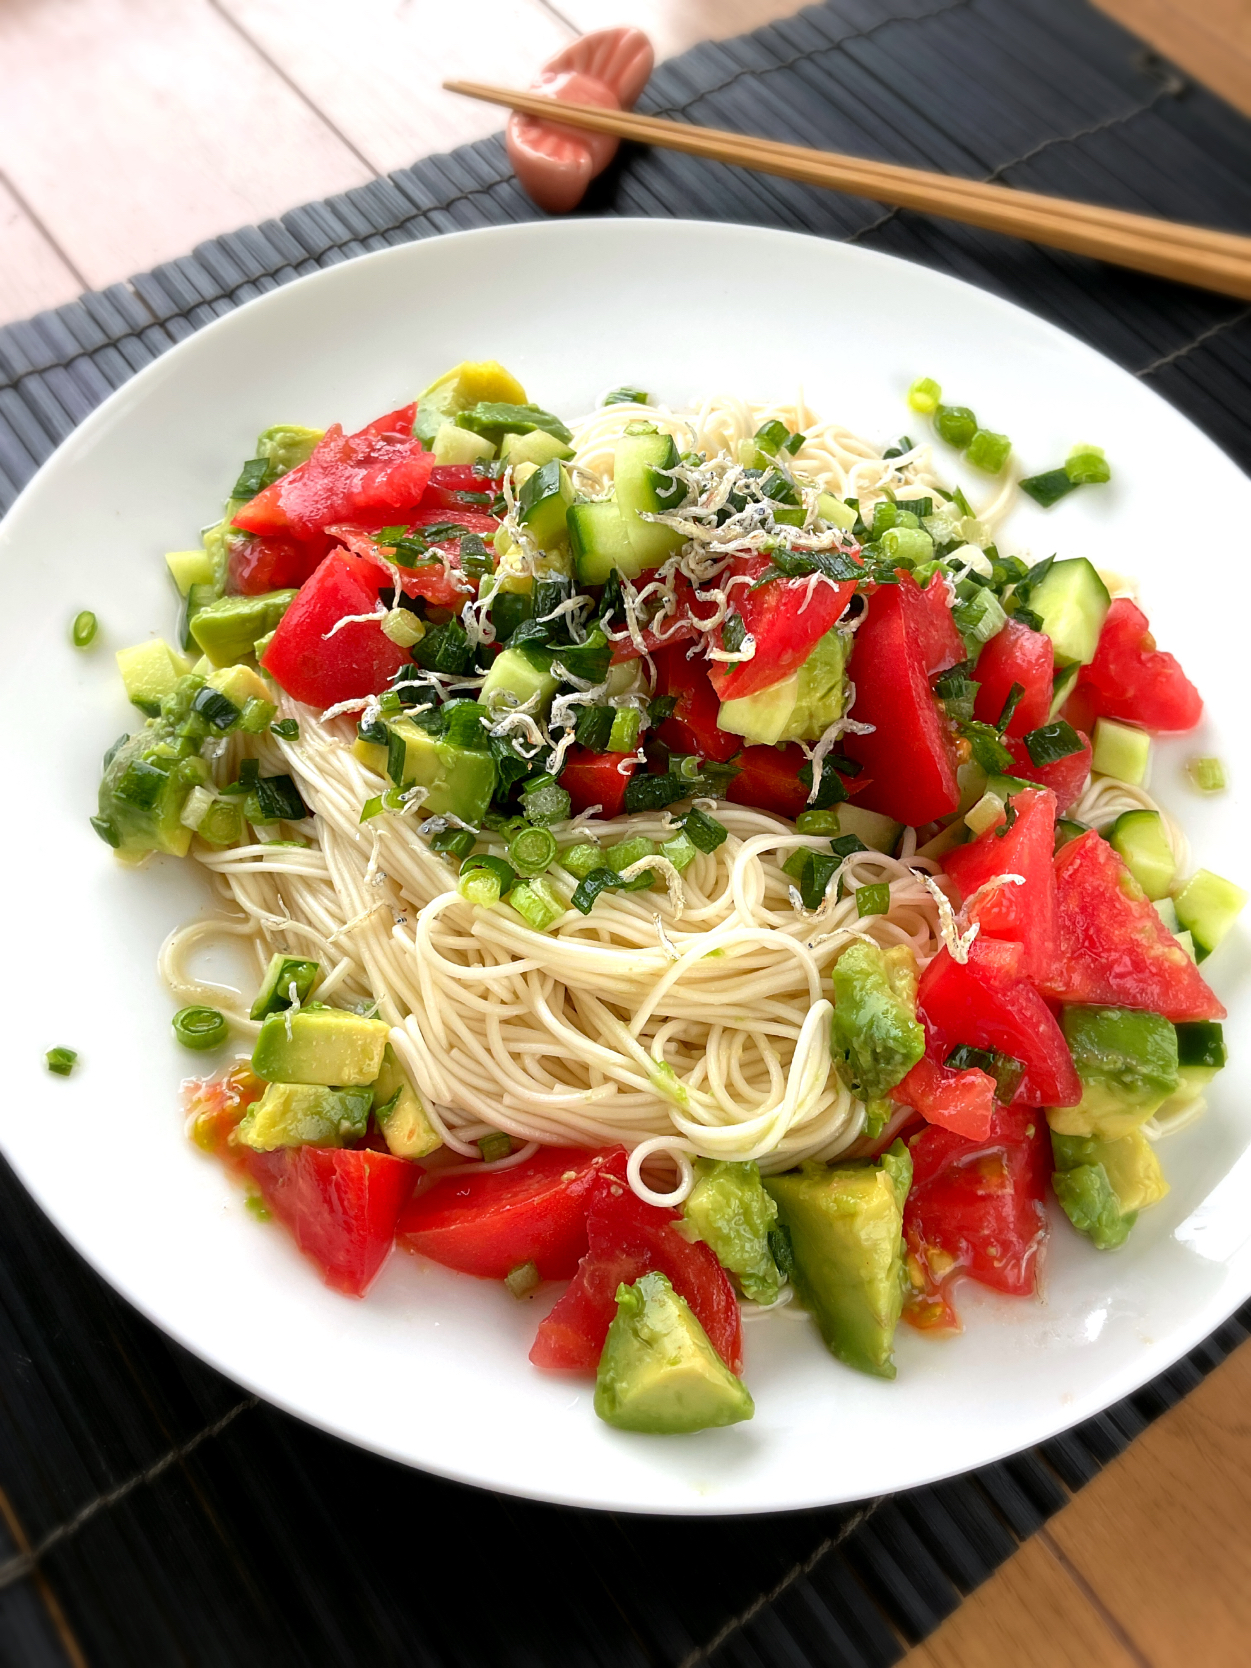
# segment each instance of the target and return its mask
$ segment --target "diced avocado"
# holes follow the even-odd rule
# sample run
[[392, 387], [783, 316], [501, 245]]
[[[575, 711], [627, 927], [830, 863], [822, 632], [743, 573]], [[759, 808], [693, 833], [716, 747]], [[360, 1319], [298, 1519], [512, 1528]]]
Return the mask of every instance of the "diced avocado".
[[272, 706], [272, 697], [270, 688], [253, 668], [242, 664], [212, 670], [207, 677], [208, 686], [223, 694], [242, 712], [249, 702], [256, 699]]
[[421, 808], [429, 815], [454, 815], [471, 824], [479, 825], [489, 806], [496, 782], [496, 766], [488, 751], [469, 749], [429, 734], [408, 718], [399, 718], [387, 724], [389, 743], [386, 773], [396, 787], [423, 786], [429, 790]]
[[523, 463], [531, 463], [539, 467], [554, 459], [566, 461], [574, 456], [573, 448], [545, 430], [538, 429], [526, 434], [506, 433], [501, 442], [500, 453], [502, 460], [515, 467]]
[[834, 628], [819, 639], [798, 671], [791, 677], [751, 695], [722, 703], [717, 721], [720, 728], [742, 736], [750, 743], [774, 744], [790, 740], [817, 740], [842, 715], [845, 696], [845, 670], [848, 640]]
[[517, 519], [540, 549], [547, 549], [564, 541], [568, 535], [566, 516], [575, 496], [567, 471], [560, 461], [554, 459], [533, 469], [519, 490], [517, 501]]
[[842, 500], [827, 492], [821, 492], [818, 499], [818, 514], [825, 522], [849, 532], [854, 527], [856, 520], [856, 512]]
[[433, 450], [437, 466], [471, 465], [482, 460], [494, 458], [495, 446], [489, 439], [458, 426], [452, 421], [443, 421], [434, 437]]
[[697, 1181], [682, 1207], [683, 1218], [713, 1250], [724, 1267], [736, 1276], [745, 1295], [758, 1303], [772, 1304], [779, 1294], [779, 1273], [769, 1246], [768, 1233], [777, 1220], [777, 1206], [763, 1188], [758, 1167], [754, 1162], [729, 1162], [697, 1158], [694, 1164]]
[[882, 1097], [900, 1081], [925, 1052], [925, 1035], [916, 1013], [917, 974], [912, 952], [904, 945], [884, 951], [877, 945], [861, 939], [850, 944], [835, 964], [832, 975], [835, 1010], [831, 1024], [831, 1046], [840, 1070], [863, 1101]]
[[1061, 1024], [1083, 1086], [1083, 1096], [1077, 1107], [1049, 1109], [1047, 1116], [1052, 1130], [1062, 1135], [1095, 1136], [1110, 1142], [1131, 1133], [1152, 1116], [1178, 1087], [1178, 1048], [1175, 1027], [1162, 1016], [1144, 1011], [1100, 1006], [1069, 1006], [1062, 1011]]
[[379, 1127], [391, 1153], [398, 1157], [416, 1159], [432, 1153], [442, 1142], [430, 1121], [422, 1100], [389, 1044], [384, 1051], [382, 1067], [373, 1088], [373, 1107]]
[[324, 436], [324, 431], [291, 424], [279, 424], [262, 431], [257, 441], [255, 455], [267, 461], [271, 466], [271, 474], [276, 479], [306, 462]]
[[210, 553], [204, 548], [194, 550], [170, 552], [166, 554], [165, 560], [180, 596], [186, 598], [193, 584], [213, 585], [217, 579], [216, 565]]
[[149, 726], [135, 735], [125, 740], [109, 758], [100, 784], [97, 829], [120, 856], [131, 858], [153, 850], [176, 856], [187, 855], [193, 832], [181, 822], [181, 813], [191, 789], [208, 781], [208, 768], [198, 756], [179, 757], [173, 745], [158, 739]]
[[1141, 785], [1146, 781], [1151, 751], [1150, 737], [1143, 731], [1100, 716], [1095, 725], [1092, 740], [1092, 771], [1117, 778], [1131, 785]]
[[154, 639], [116, 652], [116, 660], [129, 700], [149, 716], [154, 716], [159, 712], [161, 698], [175, 692], [178, 682], [189, 671], [186, 659], [161, 639]]
[[898, 1140], [877, 1164], [861, 1162], [829, 1167], [807, 1162], [798, 1173], [767, 1177], [764, 1185], [778, 1204], [781, 1223], [789, 1231], [795, 1266], [794, 1280], [801, 1301], [813, 1312], [823, 1339], [832, 1353], [852, 1367], [885, 1378], [894, 1378], [893, 1339], [902, 1308], [902, 1210], [911, 1184], [912, 1161], [905, 1147]]
[[1227, 935], [1247, 901], [1247, 893], [1230, 881], [1205, 869], [1200, 869], [1176, 895], [1174, 901], [1180, 926], [1192, 934], [1197, 960], [1202, 961]]
[[200, 609], [190, 620], [190, 631], [195, 641], [216, 667], [226, 667], [249, 656], [257, 639], [274, 630], [297, 593], [296, 589], [285, 589], [253, 596], [235, 595], [222, 597]]
[[614, 568], [625, 578], [634, 579], [647, 564], [637, 556], [628, 535], [625, 522], [615, 498], [570, 504], [566, 517], [568, 534], [573, 553], [577, 578], [580, 585], [603, 585]]
[[490, 706], [490, 696], [498, 690], [514, 695], [520, 706], [537, 693], [539, 697], [538, 707], [544, 712], [559, 686], [559, 680], [549, 672], [537, 668], [522, 651], [506, 648], [495, 658], [479, 693], [478, 698], [483, 705]]
[[617, 442], [614, 459], [614, 490], [639, 569], [658, 566], [685, 543], [683, 535], [659, 523], [644, 520], [642, 515], [673, 509], [685, 499], [686, 486], [660, 471], [673, 469], [680, 462], [677, 447], [671, 436], [657, 432], [627, 432]]
[[336, 1147], [366, 1134], [372, 1096], [369, 1087], [338, 1089], [324, 1085], [270, 1081], [261, 1099], [253, 1105], [232, 1136], [235, 1143], [260, 1152], [301, 1146]]
[[1088, 663], [1093, 659], [1104, 620], [1111, 603], [1110, 596], [1095, 567], [1085, 558], [1054, 562], [1042, 580], [1031, 588], [1029, 606], [1042, 620], [1041, 630], [1051, 638], [1056, 664], [1061, 667], [1076, 663]]
[[1108, 838], [1148, 897], [1154, 901], [1166, 899], [1176, 875], [1176, 859], [1167, 838], [1161, 816], [1156, 810], [1136, 809], [1121, 814], [1111, 828]]
[[722, 730], [741, 736], [750, 744], [774, 745], [781, 740], [794, 714], [799, 697], [800, 677], [799, 672], [752, 695], [723, 701], [718, 712], [717, 725]]
[[339, 1009], [317, 1007], [297, 1012], [270, 1013], [263, 1021], [252, 1055], [252, 1071], [265, 1081], [358, 1087], [373, 1084], [379, 1073], [389, 1030], [385, 1022]]
[[617, 1312], [609, 1328], [598, 1367], [594, 1400], [595, 1414], [615, 1428], [655, 1434], [685, 1434], [751, 1419], [755, 1407], [745, 1386], [722, 1361], [684, 1298], [676, 1293], [664, 1273], [646, 1273], [631, 1286], [620, 1285], [616, 1294]]
[[300, 1005], [307, 1001], [312, 992], [320, 971], [318, 961], [293, 957], [277, 952], [272, 957], [249, 1015], [252, 1020], [262, 1020], [269, 1014], [281, 1012], [295, 1005]]
[[1053, 1133], [1052, 1142], [1056, 1171], [1051, 1179], [1058, 1199], [1074, 1226], [1089, 1237], [1098, 1249], [1112, 1249], [1125, 1242], [1140, 1210], [1162, 1199], [1169, 1190], [1153, 1147], [1141, 1132], [1137, 1130], [1110, 1142], [1091, 1137], [1066, 1136]]
[[838, 806], [837, 813], [840, 833], [845, 836], [852, 835], [860, 839], [867, 848], [892, 855], [897, 847], [903, 825], [881, 814], [853, 804], [844, 803]]
[[387, 773], [389, 750], [385, 744], [366, 741], [358, 736], [352, 742], [352, 752], [366, 767], [377, 775], [385, 777]]
[[523, 405], [527, 402], [524, 388], [503, 366], [494, 361], [476, 362], [465, 361], [457, 365], [434, 381], [421, 395], [413, 433], [427, 446], [431, 445], [442, 422], [483, 401], [495, 401]]

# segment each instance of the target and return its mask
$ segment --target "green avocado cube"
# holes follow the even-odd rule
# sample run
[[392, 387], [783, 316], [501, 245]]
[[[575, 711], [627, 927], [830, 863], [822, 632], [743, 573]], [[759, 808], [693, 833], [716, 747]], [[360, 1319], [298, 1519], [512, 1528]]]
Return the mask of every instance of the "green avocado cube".
[[835, 1006], [831, 1029], [831, 1047], [843, 1074], [863, 1100], [878, 1099], [894, 1088], [924, 1053], [925, 1033], [916, 1016], [916, 964], [906, 946], [884, 952], [878, 945], [862, 940], [850, 944], [834, 966], [832, 977]]
[[777, 1219], [777, 1206], [762, 1185], [758, 1166], [753, 1162], [715, 1161], [701, 1158], [695, 1160], [696, 1183], [682, 1207], [683, 1219], [711, 1247], [724, 1267], [737, 1277], [745, 1296], [759, 1303], [772, 1304], [779, 1294], [779, 1274], [767, 1238]]
[[912, 1160], [900, 1141], [877, 1164], [858, 1162], [829, 1167], [809, 1162], [799, 1172], [767, 1177], [764, 1184], [777, 1204], [782, 1225], [789, 1230], [795, 1265], [794, 1281], [800, 1300], [813, 1314], [825, 1343], [834, 1355], [854, 1368], [883, 1378], [894, 1378], [893, 1339], [902, 1308], [902, 1210], [911, 1184]]
[[189, 629], [195, 642], [216, 668], [228, 666], [252, 654], [255, 641], [273, 631], [297, 593], [293, 588], [249, 596], [241, 595], [223, 596], [201, 608], [190, 618]]
[[128, 738], [111, 754], [99, 786], [97, 828], [119, 854], [130, 859], [152, 851], [184, 857], [190, 846], [192, 831], [179, 820], [191, 789], [207, 782], [208, 768], [198, 756], [178, 757], [171, 743], [158, 741], [151, 723], [133, 737]]
[[619, 1285], [616, 1295], [617, 1313], [608, 1330], [597, 1373], [593, 1408], [602, 1420], [619, 1429], [656, 1434], [685, 1434], [751, 1419], [755, 1406], [745, 1386], [718, 1356], [697, 1318], [663, 1273], [647, 1273], [632, 1285]]
[[318, 1008], [269, 1014], [263, 1021], [251, 1060], [254, 1073], [264, 1081], [357, 1087], [374, 1084], [381, 1069], [389, 1028], [385, 1022], [338, 1009]]
[[422, 1099], [401, 1066], [389, 1044], [384, 1051], [382, 1067], [373, 1088], [373, 1107], [379, 1127], [392, 1155], [408, 1159], [418, 1159], [434, 1151], [441, 1143], [441, 1138], [431, 1123]]
[[270, 1081], [261, 1099], [252, 1106], [234, 1134], [235, 1143], [260, 1152], [299, 1146], [336, 1147], [366, 1134], [372, 1097], [370, 1088], [333, 1088], [323, 1085]]
[[1077, 1107], [1049, 1109], [1047, 1117], [1053, 1131], [1062, 1135], [1094, 1136], [1109, 1142], [1129, 1134], [1154, 1114], [1179, 1087], [1176, 1028], [1162, 1016], [1141, 1010], [1095, 1006], [1073, 1006], [1064, 1008], [1060, 1021], [1084, 1089]]
[[401, 717], [388, 724], [388, 774], [395, 787], [423, 786], [428, 790], [421, 809], [431, 815], [455, 815], [468, 824], [480, 826], [496, 786], [496, 765], [489, 752], [475, 748], [471, 749], [432, 735], [409, 718]]
[[1077, 1230], [1087, 1235], [1098, 1249], [1112, 1249], [1124, 1242], [1136, 1221], [1139, 1211], [1157, 1202], [1170, 1191], [1154, 1149], [1140, 1130], [1108, 1142], [1097, 1138], [1051, 1134], [1056, 1171], [1052, 1179], [1057, 1198]]

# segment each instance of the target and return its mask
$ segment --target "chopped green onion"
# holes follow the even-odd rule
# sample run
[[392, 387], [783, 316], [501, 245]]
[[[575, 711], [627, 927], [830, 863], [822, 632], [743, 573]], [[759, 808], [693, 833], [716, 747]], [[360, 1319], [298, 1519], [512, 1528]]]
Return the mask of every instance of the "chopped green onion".
[[1007, 729], [1018, 706], [1025, 693], [1024, 686], [1018, 682], [1013, 682], [1005, 700], [995, 727], [1002, 734]]
[[806, 810], [800, 813], [796, 819], [796, 832], [807, 835], [837, 836], [840, 829], [838, 813], [830, 809], [822, 810]]
[[883, 459], [887, 460], [902, 456], [914, 449], [914, 443], [908, 435], [901, 435], [895, 443], [883, 452]]
[[613, 729], [616, 715], [613, 708], [606, 706], [591, 706], [583, 709], [579, 717], [575, 731], [575, 738], [579, 746], [587, 748], [591, 752], [601, 753], [609, 750], [609, 739]]
[[536, 1263], [531, 1260], [512, 1269], [505, 1277], [504, 1283], [512, 1295], [519, 1300], [525, 1296], [542, 1282]]
[[1024, 1074], [1024, 1065], [1020, 1060], [996, 1050], [983, 1049], [963, 1043], [952, 1050], [944, 1062], [945, 1067], [954, 1071], [981, 1070], [996, 1081], [995, 1098], [1005, 1104], [1010, 1102]]
[[285, 718], [273, 722], [270, 726], [272, 733], [283, 739], [290, 740], [298, 739], [299, 733], [299, 725], [297, 719]]
[[952, 611], [952, 619], [969, 647], [971, 643], [985, 644], [1007, 624], [1007, 616], [1001, 602], [991, 589], [978, 588], [971, 598], [958, 604]]
[[1223, 792], [1227, 786], [1227, 779], [1222, 761], [1215, 757], [1199, 757], [1188, 761], [1187, 771], [1194, 785], [1199, 791], [1207, 793]]
[[246, 702], [239, 720], [239, 729], [245, 734], [260, 735], [268, 728], [276, 710], [274, 704], [268, 700], [260, 697], [251, 697]]
[[548, 773], [530, 779], [521, 795], [521, 805], [527, 819], [532, 823], [543, 826], [567, 819], [571, 810], [571, 798], [567, 790], [561, 788], [554, 777]]
[[246, 502], [257, 496], [273, 479], [270, 472], [271, 465], [269, 458], [257, 457], [246, 461], [230, 493], [232, 499]]
[[556, 840], [547, 828], [527, 827], [515, 836], [508, 846], [508, 859], [519, 874], [525, 878], [542, 874], [556, 857], [557, 849]]
[[966, 448], [966, 457], [969, 463], [986, 473], [993, 475], [1001, 473], [1011, 451], [1011, 440], [1006, 435], [979, 427]]
[[1062, 498], [1075, 489], [1078, 483], [1072, 479], [1064, 469], [1054, 469], [1023, 479], [1018, 483], [1021, 490], [1045, 509], [1051, 507]]
[[638, 388], [623, 386], [609, 392], [605, 395], [602, 404], [606, 406], [618, 403], [632, 403], [644, 405], [649, 405], [653, 404], [651, 396], [647, 391]]
[[698, 857], [698, 849], [683, 830], [661, 845], [661, 853], [681, 874]]
[[652, 725], [657, 727], [673, 714], [678, 704], [678, 697], [674, 695], [652, 697], [649, 701], [649, 715]]
[[381, 623], [381, 628], [384, 635], [399, 647], [410, 648], [422, 640], [426, 633], [425, 623], [412, 611], [403, 607], [394, 607], [386, 614]]
[[939, 437], [959, 451], [963, 451], [973, 439], [979, 426], [972, 409], [961, 406], [940, 404], [936, 405], [934, 412], [934, 424]]
[[243, 818], [239, 805], [218, 798], [205, 812], [196, 830], [200, 837], [209, 843], [221, 847], [233, 845], [241, 838], [243, 831]]
[[858, 918], [888, 914], [890, 907], [890, 888], [888, 882], [869, 885], [863, 885], [855, 891]]
[[618, 874], [608, 867], [598, 867], [591, 870], [582, 877], [572, 896], [572, 905], [584, 915], [588, 915], [601, 892], [608, 889], [619, 889], [622, 883]]
[[489, 909], [499, 902], [502, 892], [499, 876], [491, 870], [474, 869], [467, 872], [462, 872], [457, 883], [457, 890], [464, 899], [473, 905]]
[[577, 879], [582, 879], [594, 870], [603, 866], [603, 857], [599, 846], [589, 842], [579, 842], [560, 853], [559, 861], [564, 868]]
[[737, 654], [742, 648], [748, 635], [746, 623], [741, 613], [735, 611], [726, 616], [722, 629], [722, 643], [726, 653]]
[[801, 846], [790, 852], [782, 865], [782, 872], [799, 882], [810, 857], [815, 855], [812, 848]]
[[97, 633], [98, 623], [96, 615], [88, 610], [83, 610], [76, 615], [72, 623], [71, 638], [73, 645], [78, 648], [85, 648], [90, 645]]
[[121, 842], [121, 836], [111, 819], [106, 818], [96, 815], [89, 819], [92, 827], [106, 844], [115, 849], [119, 847]]
[[799, 881], [799, 890], [803, 906], [809, 910], [816, 910], [822, 905], [830, 881], [840, 866], [841, 859], [815, 852], [810, 854]]
[[611, 753], [633, 753], [637, 748], [640, 729], [640, 714], [636, 709], [623, 707], [615, 711], [606, 750]]
[[1004, 744], [997, 731], [990, 725], [974, 720], [962, 725], [962, 734], [970, 745], [973, 757], [989, 775], [1000, 774], [1010, 770], [1014, 762], [1011, 752]]
[[448, 827], [433, 834], [430, 840], [431, 850], [461, 860], [470, 856], [476, 843], [476, 837], [471, 830], [453, 827]]
[[462, 878], [475, 872], [484, 871], [494, 875], [499, 883], [501, 894], [505, 893], [513, 887], [517, 878], [515, 871], [509, 863], [497, 857], [484, 853], [478, 853], [464, 857], [459, 871]]
[[834, 853], [841, 861], [858, 852], [866, 851], [870, 849], [859, 837], [853, 834], [847, 834], [831, 839], [830, 844]]
[[359, 821], [362, 825], [383, 812], [383, 796], [377, 795], [366, 799], [362, 806]]
[[675, 774], [671, 769], [670, 773], [664, 775], [636, 772], [628, 782], [624, 798], [624, 809], [631, 814], [635, 813], [662, 809], [672, 803], [690, 796], [698, 790]]
[[479, 1139], [477, 1143], [483, 1162], [490, 1163], [510, 1156], [512, 1151], [512, 1141], [510, 1136], [503, 1132], [493, 1132]]
[[198, 1052], [214, 1048], [226, 1040], [228, 1033], [228, 1025], [225, 1018], [218, 1010], [205, 1006], [192, 1006], [179, 1010], [173, 1017], [172, 1023], [176, 1039], [185, 1047]]
[[47, 1069], [53, 1074], [63, 1076], [69, 1076], [78, 1058], [77, 1051], [58, 1046], [50, 1049], [45, 1055]]
[[1025, 735], [1024, 744], [1034, 766], [1043, 766], [1083, 751], [1085, 745], [1073, 727], [1066, 721], [1061, 719], [1039, 727]]
[[933, 557], [934, 545], [931, 536], [922, 529], [896, 525], [886, 530], [882, 535], [880, 542], [884, 556], [891, 562], [915, 563], [927, 561]]
[[1065, 462], [1064, 471], [1073, 485], [1094, 484], [1106, 484], [1112, 476], [1103, 449], [1089, 444], [1080, 444], [1073, 447]]
[[[656, 855], [659, 848], [649, 837], [639, 835], [631, 837], [605, 849], [604, 862], [620, 875], [623, 870], [646, 857]], [[626, 890], [637, 891], [648, 889], [656, 878], [649, 868], [623, 884]]]
[[206, 685], [197, 691], [191, 703], [191, 710], [199, 715], [214, 729], [224, 732], [235, 726], [241, 716], [241, 709], [223, 693]]
[[213, 790], [203, 786], [197, 786], [192, 789], [184, 803], [179, 818], [180, 824], [196, 832], [217, 800]]
[[923, 415], [932, 415], [938, 408], [942, 391], [941, 386], [934, 378], [922, 377], [915, 380], [908, 389], [907, 402], [912, 410]]
[[280, 820], [301, 821], [310, 815], [292, 778], [287, 773], [272, 777], [258, 778], [252, 790], [246, 796], [243, 815], [254, 825], [266, 825]]
[[685, 834], [698, 850], [708, 854], [714, 851], [728, 838], [728, 831], [722, 823], [698, 808], [692, 808], [680, 821]]
[[543, 876], [536, 875], [522, 881], [510, 891], [507, 901], [534, 931], [544, 932], [565, 913], [567, 906]]

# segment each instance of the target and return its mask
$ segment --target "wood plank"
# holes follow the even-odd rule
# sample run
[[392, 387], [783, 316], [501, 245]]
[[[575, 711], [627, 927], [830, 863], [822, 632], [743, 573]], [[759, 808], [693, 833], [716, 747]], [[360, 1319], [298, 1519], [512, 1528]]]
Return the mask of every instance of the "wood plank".
[[84, 288], [80, 278], [5, 183], [0, 178], [0, 323], [72, 300]]
[[1251, 115], [1251, 0], [1164, 0], [1093, 0], [1098, 7], [1225, 98], [1245, 114]]
[[1039, 1537], [1034, 1537], [987, 1583], [975, 1592], [930, 1638], [907, 1655], [898, 1668], [1030, 1668], [1142, 1668], [1109, 1628], [1099, 1611]]
[[538, 0], [462, 0], [454, 7], [414, 4], [407, 0], [317, 0], [217, 0], [222, 9], [378, 171], [385, 172], [500, 130], [506, 113], [442, 91], [442, 79], [466, 75], [526, 85], [542, 64], [576, 34]]
[[92, 285], [102, 285], [182, 253], [206, 237], [367, 180], [372, 171], [206, 0], [8, 0], [0, 9], [0, 167], [70, 261]]
[[777, 19], [795, 14], [808, 0], [633, 0], [626, 6], [619, 0], [553, 0], [554, 7], [582, 33], [627, 21], [649, 33], [659, 58], [667, 58], [703, 40], [718, 40], [751, 31]]

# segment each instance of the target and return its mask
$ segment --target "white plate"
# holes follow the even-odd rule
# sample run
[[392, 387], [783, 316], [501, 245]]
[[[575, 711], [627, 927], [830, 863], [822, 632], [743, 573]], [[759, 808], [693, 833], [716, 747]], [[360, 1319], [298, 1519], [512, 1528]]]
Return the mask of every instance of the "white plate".
[[[666, 221], [594, 220], [488, 229], [404, 246], [327, 270], [253, 302], [184, 342], [129, 382], [67, 440], [0, 527], [6, 599], [0, 626], [7, 793], [0, 842], [8, 885], [5, 1019], [10, 1080], [0, 1103], [0, 1142], [37, 1201], [102, 1274], [155, 1322], [232, 1378], [312, 1423], [396, 1459], [489, 1488], [586, 1507], [693, 1514], [794, 1509], [893, 1491], [990, 1462], [1096, 1413], [1175, 1361], [1251, 1294], [1247, 937], [1237, 934], [1208, 965], [1230, 1014], [1233, 1057], [1204, 1120], [1166, 1145], [1171, 1196], [1143, 1217], [1126, 1249], [1102, 1255], [1059, 1223], [1047, 1253], [1045, 1302], [1007, 1300], [963, 1286], [964, 1336], [936, 1342], [901, 1326], [896, 1383], [862, 1377], [827, 1356], [807, 1322], [775, 1317], [748, 1326], [746, 1375], [758, 1407], [752, 1423], [685, 1439], [617, 1434], [593, 1418], [589, 1385], [540, 1375], [525, 1357], [544, 1304], [398, 1254], [364, 1303], [329, 1293], [280, 1228], [257, 1224], [223, 1171], [184, 1140], [177, 1085], [193, 1063], [173, 1042], [154, 958], [166, 930], [204, 904], [194, 868], [169, 860], [122, 872], [88, 826], [103, 747], [136, 722], [122, 695], [111, 650], [172, 626], [174, 607], [161, 552], [195, 544], [260, 429], [276, 421], [359, 426], [462, 358], [500, 358], [545, 406], [573, 416], [621, 381], [639, 382], [672, 403], [720, 390], [768, 400], [802, 389], [816, 408], [884, 441], [915, 424], [902, 398], [912, 378], [927, 373], [1012, 437], [1030, 470], [1055, 466], [1076, 439], [1104, 444], [1116, 472], [1111, 488], [1079, 493], [1048, 514], [1024, 504], [1006, 543], [1037, 558], [1055, 549], [1139, 574], [1152, 623], [1200, 683], [1212, 715], [1197, 734], [1157, 748], [1155, 787], [1186, 822], [1199, 862], [1241, 878], [1251, 753], [1245, 703], [1249, 575], [1236, 530], [1251, 524], [1250, 484], [1188, 421], [1105, 359], [1022, 310], [931, 271], [867, 251], [761, 229]], [[1231, 766], [1232, 793], [1204, 801], [1184, 785], [1183, 759], [1216, 752]], [[98, 612], [103, 639], [87, 654], [68, 647], [68, 620], [83, 606]], [[41, 1056], [54, 1043], [78, 1048], [83, 1062], [69, 1081], [49, 1077]]]

